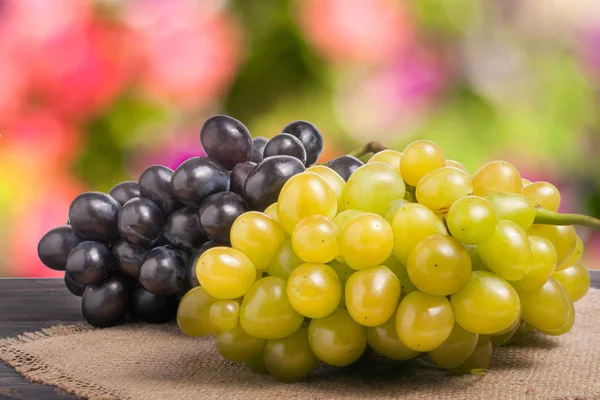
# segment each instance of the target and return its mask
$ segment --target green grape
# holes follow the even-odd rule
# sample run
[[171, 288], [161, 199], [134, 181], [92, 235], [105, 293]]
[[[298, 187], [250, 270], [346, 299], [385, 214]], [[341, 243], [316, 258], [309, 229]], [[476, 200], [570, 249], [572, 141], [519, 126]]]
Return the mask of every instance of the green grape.
[[315, 263], [326, 263], [331, 261], [340, 253], [338, 239], [338, 229], [335, 223], [326, 217], [318, 215], [313, 215], [300, 220], [295, 227], [292, 236], [292, 241], [293, 249], [300, 259], [306, 262]]
[[292, 306], [287, 296], [287, 281], [281, 277], [270, 276], [261, 279], [253, 284], [247, 292], [243, 299], [240, 309], [240, 324], [243, 329], [251, 335], [258, 338], [267, 339], [275, 339], [282, 338], [289, 335], [298, 329], [301, 325], [304, 319]]
[[488, 368], [491, 362], [493, 354], [493, 350], [492, 343], [489, 336], [480, 335], [476, 347], [466, 361], [457, 367], [449, 370], [449, 374], [455, 375], [476, 374]]
[[515, 290], [509, 283], [492, 273], [484, 271], [474, 271], [469, 281], [465, 287], [451, 296], [450, 300], [456, 321], [463, 328], [472, 332], [485, 335], [500, 332], [510, 327], [519, 317], [521, 311], [520, 307], [519, 296]]
[[251, 371], [258, 374], [267, 374], [268, 372], [264, 359], [263, 355], [259, 353], [259, 355], [251, 357], [251, 358], [243, 361], [245, 366]]
[[396, 310], [401, 293], [401, 289], [400, 282], [396, 275], [386, 266], [377, 266], [358, 271], [351, 275], [346, 283], [345, 292], [346, 305], [349, 313], [354, 320], [362, 325], [371, 327], [381, 325], [391, 317]]
[[484, 197], [491, 193], [523, 193], [523, 187], [519, 171], [510, 163], [505, 161], [492, 161], [482, 166], [472, 177], [473, 191], [476, 196]]
[[436, 214], [423, 205], [416, 203], [410, 203], [400, 208], [395, 214], [391, 225], [394, 239], [393, 250], [400, 263], [406, 265], [411, 250], [420, 242], [426, 238], [433, 235], [439, 234], [446, 235], [447, 231], [443, 223]]
[[541, 181], [539, 182], [532, 183], [524, 187], [523, 193], [527, 198], [531, 200], [536, 207], [540, 207], [555, 212], [557, 212], [560, 206], [561, 200], [561, 196], [559, 190], [552, 183]]
[[428, 294], [436, 296], [446, 296], [456, 292], [466, 285], [471, 275], [471, 260], [467, 251], [460, 242], [450, 236], [442, 235], [433, 235], [418, 243], [410, 253], [406, 268], [411, 282], [420, 290]]
[[448, 167], [452, 167], [463, 171], [467, 173], [468, 173], [468, 171], [464, 165], [457, 161], [453, 160], [446, 160], [446, 166]]
[[532, 183], [533, 182], [525, 178], [522, 178], [522, 182], [523, 186], [524, 187]]
[[447, 298], [429, 295], [419, 291], [415, 291], [405, 296], [400, 303], [396, 316], [396, 330], [400, 339], [409, 348], [415, 351], [424, 352], [430, 351], [440, 346], [449, 336], [452, 330], [454, 323], [454, 317], [451, 305]]
[[400, 165], [401, 174], [407, 184], [416, 187], [421, 179], [433, 170], [446, 166], [446, 160], [442, 149], [436, 144], [430, 141], [423, 140], [419, 140], [409, 144], [405, 149], [403, 153]]
[[311, 215], [322, 215], [332, 220], [337, 215], [337, 199], [333, 190], [321, 176], [312, 172], [304, 172], [293, 176], [287, 181], [281, 190], [278, 199], [278, 213], [281, 224], [285, 231], [291, 234], [299, 221], [304, 218]]
[[519, 296], [521, 300], [522, 312], [522, 319], [543, 333], [553, 335], [565, 333], [564, 328], [572, 326], [571, 318], [574, 318], [574, 311], [573, 304], [567, 292], [559, 282], [551, 277], [543, 286], [537, 289], [526, 291], [519, 291]]
[[393, 360], [404, 361], [412, 359], [418, 356], [419, 352], [410, 349], [400, 340], [396, 331], [396, 327], [395, 318], [393, 317], [379, 326], [367, 327], [367, 340], [369, 345], [379, 354], [389, 359]]
[[490, 339], [493, 347], [498, 347], [508, 343], [518, 331], [521, 326], [521, 320], [517, 319], [513, 325], [508, 329], [498, 334], [490, 335]]
[[391, 166], [378, 162], [366, 164], [358, 168], [349, 178], [344, 189], [344, 203], [346, 209], [352, 209], [370, 212], [383, 216], [385, 213], [390, 202], [394, 200], [404, 198], [405, 194], [405, 184], [399, 173], [394, 170]]
[[526, 336], [526, 334], [534, 330], [536, 328], [534, 328], [526, 322], [524, 320], [520, 320], [517, 328], [513, 335], [502, 345], [506, 345], [506, 346], [515, 344], [519, 342], [522, 338]]
[[[411, 191], [408, 190], [409, 188], [407, 185], [407, 190], [405, 196], [403, 199], [407, 201], [409, 203], [415, 202], [415, 201], [412, 194], [411, 195]], [[413, 194], [415, 189], [416, 191], [416, 188], [412, 187], [413, 191], [412, 189]], [[392, 218], [393, 220], [393, 217]]]
[[532, 202], [523, 195], [514, 193], [492, 193], [486, 197], [494, 206], [499, 220], [508, 220], [517, 224], [526, 231], [530, 229], [533, 224], [535, 217], [535, 208]]
[[350, 268], [347, 264], [339, 262], [334, 260], [328, 264], [336, 273], [340, 281], [342, 290], [341, 295], [339, 306], [340, 307], [346, 308], [345, 295], [345, 287], [348, 279], [355, 271], [354, 269]]
[[577, 235], [575, 247], [573, 253], [564, 260], [560, 269], [564, 269], [579, 263], [583, 255], [584, 250], [584, 246], [581, 238]]
[[395, 150], [388, 149], [379, 152], [375, 154], [371, 157], [367, 163], [380, 162], [389, 165], [400, 175], [400, 165], [402, 157], [402, 153]]
[[440, 367], [445, 368], [455, 368], [464, 363], [472, 354], [478, 342], [479, 335], [463, 329], [459, 324], [454, 323], [450, 336], [438, 347], [428, 352], [429, 356], [434, 363]]
[[251, 211], [243, 214], [238, 217], [233, 224], [230, 231], [230, 237], [231, 247], [240, 251], [246, 255], [252, 262], [255, 268], [261, 270], [268, 267], [275, 253], [283, 243], [285, 239], [284, 231], [277, 222], [267, 215], [259, 212]]
[[179, 327], [184, 334], [193, 337], [197, 337], [206, 336], [212, 334], [216, 331], [216, 326], [210, 321], [210, 312], [211, 306], [218, 300], [208, 294], [202, 286], [194, 287], [184, 295], [178, 306], [176, 319]]
[[[566, 321], [564, 325], [558, 329], [550, 331], [546, 330], [539, 330], [544, 334], [552, 336], [559, 336], [569, 332], [574, 325], [576, 317], [576, 312], [574, 308], [575, 307], [571, 307], [568, 313]], [[569, 299], [572, 306], [572, 303], [570, 297]]]
[[557, 256], [555, 248], [548, 239], [538, 236], [529, 236], [530, 247], [532, 255], [532, 259], [531, 268], [529, 272], [523, 279], [512, 282], [514, 287], [524, 290], [531, 290], [541, 287], [550, 277], [556, 268], [557, 260]]
[[406, 267], [400, 263], [393, 253], [384, 261], [383, 265], [387, 266], [398, 278], [400, 282], [401, 288], [401, 298], [407, 294], [417, 290], [416, 286], [412, 283], [408, 275]]
[[455, 201], [451, 207], [446, 218], [446, 222], [451, 235], [458, 240], [466, 244], [478, 244], [488, 239], [494, 234], [498, 222], [498, 218], [493, 204], [489, 201], [483, 198], [475, 196], [466, 196]]
[[209, 316], [210, 320], [216, 327], [218, 329], [222, 331], [226, 331], [234, 329], [238, 325], [239, 313], [239, 303], [235, 300], [221, 300], [216, 302], [210, 307]]
[[342, 286], [339, 278], [335, 271], [329, 266], [325, 264], [312, 264], [308, 263], [300, 266], [293, 271], [287, 283], [287, 295], [290, 302], [294, 309], [303, 316], [310, 318], [322, 318], [332, 313], [339, 305], [342, 294]]
[[396, 211], [405, 205], [410, 203], [410, 202], [404, 199], [399, 199], [392, 201], [388, 206], [388, 207], [384, 216], [387, 221], [391, 224]]
[[278, 208], [277, 201], [269, 206], [264, 210], [264, 214], [268, 215], [269, 216], [274, 219], [277, 223], [280, 223], [278, 213]]
[[291, 239], [284, 242], [276, 252], [267, 270], [268, 274], [271, 276], [277, 276], [286, 279], [288, 279], [292, 271], [299, 266], [304, 263], [294, 252]]
[[308, 329], [309, 344], [316, 357], [323, 362], [335, 366], [344, 366], [349, 365], [358, 360], [366, 349], [367, 339], [366, 328], [354, 321], [345, 309], [339, 308], [325, 318], [311, 320]]
[[559, 271], [572, 265], [565, 264], [568, 262], [575, 251], [577, 246], [577, 235], [573, 226], [536, 225], [536, 223], [528, 232], [529, 234], [544, 237], [551, 241], [555, 248], [557, 253], [557, 265], [556, 270]]
[[196, 263], [196, 272], [199, 283], [210, 295], [219, 299], [234, 299], [243, 296], [256, 278], [256, 270], [252, 262], [245, 254], [238, 250], [232, 248], [219, 246], [210, 249], [203, 253]]
[[240, 327], [239, 326], [231, 330], [225, 331], [220, 331], [215, 334], [215, 343], [217, 349], [223, 358], [232, 361], [245, 361], [261, 355], [266, 342], [266, 340], [254, 337], [249, 334]]
[[518, 225], [511, 221], [502, 220], [498, 222], [494, 235], [487, 240], [478, 245], [478, 252], [484, 264], [491, 270], [504, 279], [514, 281], [523, 279], [529, 272], [531, 268], [532, 256], [528, 237], [526, 232]]
[[[356, 217], [365, 213], [365, 212], [357, 210], [345, 210], [338, 214], [333, 220], [336, 225], [338, 229], [338, 233], [341, 233], [347, 222]], [[345, 261], [340, 253], [336, 258], [336, 260], [343, 263]]]
[[589, 290], [591, 283], [591, 279], [589, 271], [584, 266], [578, 265], [574, 265], [567, 268], [553, 273], [552, 277], [556, 280], [563, 286], [573, 302], [576, 302], [585, 296]]
[[306, 172], [310, 172], [315, 173], [322, 177], [325, 181], [331, 188], [334, 192], [336, 196], [338, 206], [337, 211], [338, 213], [344, 210], [343, 192], [346, 182], [339, 174], [332, 169], [326, 166], [319, 165], [315, 165], [306, 169]]
[[341, 254], [346, 264], [353, 268], [358, 270], [378, 265], [386, 259], [391, 253], [394, 241], [394, 235], [389, 223], [382, 217], [378, 215], [370, 213], [365, 213], [348, 221], [340, 233], [339, 241]]
[[354, 218], [360, 215], [365, 214], [365, 212], [357, 210], [345, 210], [338, 214], [333, 220], [333, 221], [336, 225], [338, 227], [338, 231], [341, 232], [344, 228], [347, 223]]
[[479, 270], [490, 271], [483, 263], [479, 255], [478, 250], [476, 245], [471, 245], [463, 244], [464, 247], [467, 251], [471, 260], [472, 266], [472, 270]]
[[295, 382], [302, 381], [307, 378], [316, 366], [318, 361], [310, 347], [308, 337], [308, 328], [304, 327], [300, 327], [297, 331], [284, 338], [268, 340], [264, 349], [264, 359], [268, 372], [278, 380], [284, 382]]
[[469, 175], [465, 172], [452, 167], [443, 167], [435, 170], [424, 176], [419, 182], [416, 188], [416, 197], [418, 202], [438, 214], [446, 214], [454, 202], [461, 198], [472, 194], [473, 189]]

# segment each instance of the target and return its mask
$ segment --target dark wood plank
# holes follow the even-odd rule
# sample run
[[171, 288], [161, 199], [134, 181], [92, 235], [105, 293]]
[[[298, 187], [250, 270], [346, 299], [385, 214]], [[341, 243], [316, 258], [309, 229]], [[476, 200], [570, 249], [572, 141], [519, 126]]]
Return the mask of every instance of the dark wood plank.
[[[61, 279], [0, 279], [0, 337], [13, 336], [24, 332], [33, 331], [59, 324], [71, 324], [83, 321], [80, 309], [80, 298], [71, 295], [66, 289]], [[50, 386], [32, 383], [5, 364], [0, 362], [0, 399], [28, 399], [66, 400], [76, 398]], [[591, 271], [592, 287], [600, 288], [600, 270]]]
[[[80, 298], [69, 293], [61, 279], [0, 279], [0, 337], [12, 336], [26, 332], [34, 331], [59, 324], [71, 324], [83, 321], [80, 309]], [[77, 399], [56, 388], [31, 382], [4, 363], [0, 362], [0, 399], [39, 399], [58, 400]]]

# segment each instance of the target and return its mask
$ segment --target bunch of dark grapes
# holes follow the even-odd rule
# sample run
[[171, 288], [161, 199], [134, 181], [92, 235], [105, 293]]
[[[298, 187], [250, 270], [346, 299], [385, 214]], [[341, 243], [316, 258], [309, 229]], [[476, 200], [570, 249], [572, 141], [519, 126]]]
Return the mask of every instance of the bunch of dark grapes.
[[[49, 269], [65, 271], [64, 281], [68, 290], [76, 296], [82, 296], [82, 315], [92, 326], [105, 327], [116, 325], [130, 318], [153, 323], [167, 322], [174, 319], [180, 298], [190, 289], [198, 285], [195, 272], [195, 263], [204, 251], [219, 245], [228, 245], [230, 228], [238, 216], [250, 210], [262, 211], [276, 201], [282, 187], [290, 177], [302, 172], [319, 158], [323, 149], [323, 138], [315, 126], [305, 121], [291, 122], [281, 132], [269, 140], [263, 137], [252, 138], [249, 131], [239, 120], [218, 114], [208, 119], [201, 128], [200, 139], [207, 156], [190, 158], [174, 170], [155, 164], [144, 171], [137, 181], [120, 182], [107, 193], [85, 192], [76, 197], [70, 206], [67, 224], [53, 229], [44, 235], [38, 245], [38, 257]], [[349, 176], [358, 161], [339, 159], [340, 176]]]

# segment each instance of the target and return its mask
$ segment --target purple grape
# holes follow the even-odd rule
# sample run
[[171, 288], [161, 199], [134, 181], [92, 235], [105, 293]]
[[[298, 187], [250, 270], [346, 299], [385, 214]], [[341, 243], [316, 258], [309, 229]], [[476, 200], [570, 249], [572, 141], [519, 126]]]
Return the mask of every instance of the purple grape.
[[68, 257], [65, 270], [69, 274], [73, 281], [81, 285], [88, 285], [100, 283], [112, 270], [114, 266], [111, 252], [105, 244], [91, 241], [83, 241], [71, 251]]
[[282, 129], [282, 133], [287, 133], [296, 137], [301, 141], [305, 148], [307, 157], [305, 165], [311, 165], [316, 162], [322, 153], [324, 148], [324, 142], [322, 134], [319, 131], [314, 125], [306, 121], [294, 121], [287, 125]]
[[243, 188], [246, 180], [249, 174], [253, 171], [257, 164], [251, 161], [246, 161], [237, 164], [231, 171], [231, 184], [230, 191], [234, 192], [240, 195], [243, 195]]
[[141, 265], [150, 250], [140, 246], [133, 245], [124, 240], [120, 240], [112, 246], [111, 250], [115, 261], [115, 266], [117, 270], [124, 275], [137, 279]]
[[142, 173], [139, 179], [140, 191], [142, 197], [149, 199], [155, 203], [166, 217], [174, 211], [182, 207], [182, 205], [173, 194], [171, 190], [171, 178], [174, 172], [170, 168], [163, 166], [156, 165], [148, 168]]
[[124, 320], [128, 311], [129, 301], [129, 285], [123, 277], [119, 276], [112, 276], [100, 284], [89, 286], [84, 290], [82, 301], [82, 309], [83, 315], [87, 322], [96, 327], [108, 327], [116, 325]]
[[332, 160], [328, 163], [328, 167], [332, 169], [338, 173], [346, 182], [355, 170], [365, 164], [357, 158], [349, 155], [345, 155], [339, 157]]
[[202, 229], [211, 240], [219, 242], [225, 242], [229, 241], [229, 235], [231, 227], [238, 216], [249, 210], [248, 205], [242, 196], [232, 192], [221, 192], [213, 195], [207, 198], [199, 209], [200, 225]]
[[304, 164], [306, 164], [307, 158], [307, 153], [303, 144], [297, 137], [287, 133], [282, 133], [271, 138], [264, 148], [264, 158], [279, 155], [288, 155], [297, 158]]
[[137, 287], [131, 295], [130, 304], [131, 315], [139, 320], [150, 323], [165, 323], [174, 319], [176, 315], [178, 303], [178, 300], [176, 296], [167, 296], [157, 295], [149, 292], [142, 287]]
[[261, 136], [253, 137], [252, 144], [252, 155], [250, 161], [251, 161], [257, 164], [261, 162], [264, 158], [264, 149], [269, 139]]
[[224, 191], [228, 191], [230, 186], [230, 179], [229, 172], [218, 163], [210, 158], [200, 157], [194, 157], [182, 163], [175, 171], [171, 179], [171, 189], [173, 194], [182, 202], [187, 205], [192, 206], [199, 207], [203, 200], [212, 194]]
[[85, 192], [76, 197], [70, 205], [69, 214], [69, 221], [71, 226], [76, 234], [86, 240], [100, 241], [105, 242], [118, 238], [119, 234], [117, 226], [117, 222], [120, 208], [120, 204], [113, 198], [105, 193], [95, 192]]
[[75, 282], [68, 273], [65, 273], [64, 278], [64, 282], [66, 287], [69, 291], [70, 292], [76, 296], [81, 297], [83, 294], [86, 287], [85, 285], [81, 285]]
[[187, 265], [189, 261], [187, 256], [183, 251], [172, 248], [168, 246], [161, 246], [155, 248], [149, 252], [140, 268], [138, 280], [145, 289], [153, 294], [166, 296], [184, 292], [187, 288]]
[[119, 202], [122, 206], [130, 200], [141, 196], [140, 191], [140, 187], [138, 183], [133, 181], [126, 181], [120, 183], [116, 185], [110, 190], [109, 195]]
[[252, 139], [248, 130], [241, 122], [231, 117], [224, 115], [215, 115], [207, 120], [201, 129], [200, 138], [202, 146], [207, 156], [215, 160], [230, 171], [237, 163], [250, 160], [252, 153]]
[[124, 205], [118, 219], [118, 228], [121, 237], [131, 244], [135, 245], [148, 247], [156, 243], [162, 234], [162, 230], [165, 225], [165, 219], [159, 207], [152, 201], [146, 198], [137, 198], [131, 200]]
[[276, 202], [282, 187], [289, 178], [305, 170], [305, 166], [301, 161], [294, 157], [284, 155], [270, 157], [264, 160], [252, 171], [246, 180], [244, 187], [244, 197], [249, 202], [251, 207], [256, 210], [262, 211], [271, 204]]
[[168, 219], [163, 232], [163, 236], [167, 243], [175, 247], [191, 250], [200, 246], [208, 240], [200, 227], [198, 209], [191, 207], [185, 207], [173, 213]]
[[39, 259], [49, 268], [55, 270], [65, 270], [67, 260], [69, 253], [83, 240], [76, 235], [71, 226], [67, 225], [55, 228], [46, 233], [39, 241], [37, 250]]

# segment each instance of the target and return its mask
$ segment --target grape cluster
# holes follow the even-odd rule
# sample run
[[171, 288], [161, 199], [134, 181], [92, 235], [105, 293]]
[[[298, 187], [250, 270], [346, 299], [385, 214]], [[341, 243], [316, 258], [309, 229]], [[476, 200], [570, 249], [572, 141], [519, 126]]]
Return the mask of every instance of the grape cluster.
[[138, 182], [130, 181], [119, 183], [107, 193], [86, 192], [74, 199], [70, 207], [67, 224], [49, 231], [39, 242], [38, 255], [42, 262], [51, 269], [65, 271], [65, 284], [69, 291], [82, 298], [82, 314], [90, 324], [100, 327], [112, 326], [123, 321], [129, 316], [147, 322], [158, 323], [174, 320], [181, 296], [199, 284], [195, 272], [196, 261], [206, 250], [219, 245], [229, 245], [231, 226], [238, 217], [249, 210], [258, 209], [276, 199], [281, 187], [289, 177], [304, 170], [307, 162], [314, 163], [323, 150], [323, 138], [312, 124], [302, 121], [293, 122], [284, 128], [284, 132], [268, 140], [262, 137], [252, 138], [247, 128], [240, 122], [228, 116], [218, 115], [206, 120], [199, 137], [208, 157], [194, 157], [181, 164], [175, 171], [160, 165], [150, 166], [140, 176]]
[[[69, 217], [71, 224], [49, 232], [40, 243], [40, 258], [52, 269], [66, 269], [65, 281], [70, 290], [83, 296], [84, 317], [94, 325], [107, 326], [120, 321], [128, 312], [141, 320], [159, 322], [176, 313], [177, 324], [185, 334], [196, 337], [214, 334], [217, 349], [225, 359], [242, 363], [255, 372], [268, 372], [280, 381], [298, 381], [307, 378], [318, 362], [344, 367], [358, 361], [369, 348], [384, 357], [402, 361], [425, 356], [454, 375], [487, 369], [495, 347], [514, 342], [531, 329], [550, 335], [567, 333], [576, 321], [573, 303], [583, 297], [591, 286], [589, 272], [579, 263], [584, 248], [572, 222], [599, 228], [600, 222], [587, 217], [557, 214], [561, 193], [549, 182], [529, 182], [508, 162], [492, 161], [471, 175], [459, 162], [448, 160], [437, 144], [419, 139], [399, 152], [373, 142], [354, 152], [319, 165], [315, 164], [323, 149], [323, 138], [315, 126], [305, 121], [292, 122], [273, 138], [251, 137], [245, 126], [231, 117], [215, 116], [206, 121], [199, 137], [208, 157], [192, 158], [173, 171], [155, 165], [144, 172], [137, 183], [121, 183], [108, 194], [86, 193], [74, 200]], [[371, 154], [366, 165], [358, 159]]]

